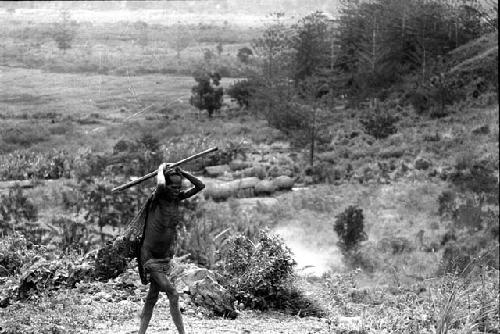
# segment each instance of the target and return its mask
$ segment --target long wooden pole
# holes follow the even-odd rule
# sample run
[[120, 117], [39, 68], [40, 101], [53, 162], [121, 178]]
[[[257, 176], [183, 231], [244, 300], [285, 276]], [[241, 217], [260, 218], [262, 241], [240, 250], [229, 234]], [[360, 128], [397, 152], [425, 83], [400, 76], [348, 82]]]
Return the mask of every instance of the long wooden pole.
[[[156, 170], [154, 171], [149, 173], [135, 180], [129, 182], [125, 184], [119, 186], [112, 189], [112, 192], [120, 191], [131, 187], [157, 175], [158, 171]], [[187, 162], [198, 158], [204, 155], [215, 151], [219, 148], [213, 147], [202, 152], [198, 153], [186, 158], [179, 161], [169, 166], [168, 169], [172, 169], [178, 166]]]

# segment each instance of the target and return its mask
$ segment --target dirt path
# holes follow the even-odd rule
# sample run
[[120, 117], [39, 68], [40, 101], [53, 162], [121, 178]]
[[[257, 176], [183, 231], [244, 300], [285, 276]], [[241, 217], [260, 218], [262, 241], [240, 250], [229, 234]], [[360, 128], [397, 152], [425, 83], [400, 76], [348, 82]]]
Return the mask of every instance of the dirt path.
[[[187, 333], [198, 334], [208, 333], [212, 334], [221, 333], [247, 334], [252, 333], [276, 333], [289, 334], [332, 333], [331, 320], [334, 312], [329, 312], [329, 301], [323, 285], [314, 279], [299, 279], [301, 289], [311, 298], [323, 306], [328, 315], [323, 318], [291, 316], [275, 311], [268, 311], [264, 312], [251, 310], [242, 310], [235, 320], [219, 318], [208, 318], [192, 309], [187, 308], [183, 316]], [[92, 333], [105, 334], [129, 334], [136, 333], [139, 325], [139, 313], [143, 306], [142, 302], [123, 301], [116, 304], [99, 301], [91, 301], [104, 317], [98, 317], [96, 321], [92, 326]], [[155, 308], [148, 332], [148, 334], [176, 334], [177, 332], [170, 316], [168, 298], [161, 296]]]
[[[260, 313], [249, 311], [244, 311], [236, 320], [212, 319], [201, 319], [195, 316], [184, 316], [185, 325], [187, 333], [209, 333], [213, 334], [220, 333], [294, 333], [300, 334], [313, 333], [331, 333], [327, 319], [321, 319], [309, 317], [305, 318], [293, 317], [277, 313]], [[155, 310], [148, 334], [176, 334], [177, 332], [168, 312], [168, 308], [162, 307]], [[139, 325], [139, 318], [135, 317], [118, 325], [114, 325], [108, 328], [105, 323], [95, 326], [104, 328], [91, 331], [94, 333], [103, 334], [129, 334], [136, 333]]]

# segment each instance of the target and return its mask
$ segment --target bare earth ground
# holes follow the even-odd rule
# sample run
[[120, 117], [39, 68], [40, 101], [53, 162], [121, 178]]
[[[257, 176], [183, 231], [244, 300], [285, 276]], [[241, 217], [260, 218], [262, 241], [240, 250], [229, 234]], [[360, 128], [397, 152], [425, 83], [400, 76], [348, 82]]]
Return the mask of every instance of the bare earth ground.
[[[291, 317], [278, 313], [258, 313], [250, 311], [242, 313], [237, 320], [223, 320], [217, 319], [213, 320], [196, 318], [191, 316], [185, 316], [184, 319], [187, 333], [277, 333], [295, 333], [299, 334], [304, 333], [331, 333], [329, 324], [327, 319]], [[156, 310], [148, 334], [158, 334], [177, 333], [174, 325], [169, 316], [167, 308], [164, 305], [160, 310]], [[136, 333], [138, 328], [139, 320], [134, 318], [119, 325], [104, 329], [93, 330], [92, 333], [108, 334], [117, 333]], [[105, 322], [96, 327], [106, 326]]]
[[[219, 318], [210, 319], [198, 314], [193, 310], [188, 309], [184, 315], [184, 322], [187, 333], [236, 333], [240, 334], [255, 333], [295, 333], [299, 334], [320, 333], [334, 333], [332, 319], [334, 311], [328, 313], [324, 318], [291, 316], [283, 313], [271, 311], [263, 312], [251, 310], [242, 310], [235, 320]], [[177, 333], [169, 312], [167, 298], [163, 295], [156, 306], [147, 334]], [[139, 314], [143, 303], [135, 303], [136, 312], [131, 314], [129, 319], [124, 320], [118, 324], [114, 323], [109, 325], [105, 322], [97, 324], [93, 333], [107, 334], [118, 333], [136, 333], [139, 323]], [[314, 299], [319, 302], [327, 311], [330, 298], [323, 285], [314, 279], [299, 279], [302, 289]], [[360, 324], [350, 324], [344, 321], [340, 324], [342, 328], [354, 329]]]
[[[51, 327], [54, 333], [96, 333], [100, 334], [137, 333], [139, 322], [139, 315], [143, 305], [143, 299], [135, 297], [117, 301], [113, 298], [107, 300], [103, 298], [99, 299], [100, 293], [96, 294], [81, 293], [74, 290], [57, 291], [57, 295], [41, 297], [37, 301], [33, 300], [26, 303], [17, 302], [6, 309], [0, 309], [0, 333], [2, 328], [11, 328], [13, 324], [9, 323], [9, 319], [16, 318], [19, 331], [24, 333], [29, 328]], [[271, 311], [265, 312], [246, 310], [242, 310], [235, 320], [220, 318], [210, 318], [189, 307], [184, 313], [183, 317], [187, 333], [304, 333], [332, 333], [330, 316], [322, 318], [290, 316], [285, 314]], [[147, 334], [172, 333], [177, 333], [169, 312], [168, 299], [162, 295], [155, 308]], [[142, 291], [137, 294], [145, 298], [145, 286], [141, 286]], [[316, 288], [320, 288], [321, 284], [314, 284]], [[314, 287], [309, 291], [313, 293]]]

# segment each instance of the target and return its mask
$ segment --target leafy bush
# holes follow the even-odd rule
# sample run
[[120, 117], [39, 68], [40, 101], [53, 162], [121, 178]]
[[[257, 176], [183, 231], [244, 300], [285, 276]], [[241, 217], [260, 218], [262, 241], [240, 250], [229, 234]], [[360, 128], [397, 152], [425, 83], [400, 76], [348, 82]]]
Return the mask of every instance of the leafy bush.
[[338, 245], [342, 251], [346, 254], [356, 249], [361, 241], [367, 240], [367, 236], [364, 230], [364, 218], [362, 209], [358, 208], [355, 206], [349, 206], [345, 211], [336, 216], [336, 220], [334, 226], [335, 231], [339, 237]]
[[306, 168], [306, 175], [312, 176], [314, 183], [327, 183], [332, 184], [336, 181], [339, 181], [348, 176], [352, 172], [349, 168], [337, 167], [330, 163], [325, 162], [321, 162], [316, 164], [311, 168]]
[[399, 119], [398, 117], [386, 111], [384, 112], [376, 111], [370, 113], [360, 120], [360, 121], [363, 126], [366, 133], [378, 139], [382, 139], [387, 137], [392, 134], [397, 133], [397, 129], [395, 124]]
[[240, 235], [231, 238], [226, 246], [227, 248], [223, 251], [222, 256], [224, 264], [224, 270], [228, 273], [236, 276], [243, 275], [247, 269], [252, 257], [253, 251], [255, 246], [253, 242], [248, 238]]
[[221, 253], [222, 256], [226, 287], [239, 302], [250, 308], [259, 310], [274, 309], [290, 310], [292, 314], [311, 315], [322, 315], [323, 311], [315, 304], [303, 296], [293, 285], [294, 276], [293, 269], [296, 264], [291, 252], [280, 237], [270, 235], [267, 231], [261, 230], [255, 243], [245, 236], [238, 235], [229, 239]]
[[228, 281], [227, 284], [229, 289], [239, 301], [249, 307], [263, 310], [278, 307], [284, 302], [279, 298], [289, 286], [293, 277], [293, 268], [296, 264], [292, 257], [291, 251], [278, 236], [271, 236], [265, 231], [260, 231], [258, 239], [256, 243], [251, 242], [248, 238], [240, 235], [229, 239], [225, 248], [222, 252], [222, 257]]
[[138, 187], [132, 187], [125, 192], [112, 193], [111, 189], [120, 183], [116, 180], [94, 180], [94, 182], [81, 182], [79, 191], [83, 194], [83, 206], [86, 211], [85, 218], [88, 223], [96, 223], [99, 227], [108, 226], [118, 227], [123, 226], [136, 215], [140, 207], [140, 204], [146, 200], [149, 195], [148, 191]]
[[244, 47], [239, 49], [238, 48], [237, 58], [243, 63], [248, 63], [249, 57], [249, 56], [253, 55], [253, 51], [249, 48], [248, 47]]
[[382, 262], [380, 258], [378, 248], [372, 244], [368, 243], [361, 247], [357, 247], [344, 254], [345, 256], [345, 262], [347, 266], [353, 269], [360, 269], [368, 273], [373, 273], [381, 267]]
[[498, 240], [492, 240], [491, 235], [484, 231], [472, 234], [463, 230], [456, 233], [456, 241], [451, 241], [446, 244], [443, 249], [443, 253], [439, 270], [439, 273], [461, 273], [468, 269], [470, 265], [477, 261], [484, 265], [498, 269], [499, 265]]
[[[58, 227], [58, 232], [61, 232], [59, 246], [64, 251], [76, 250], [74, 251], [82, 251], [86, 253], [90, 250], [91, 242], [88, 228], [85, 224], [73, 221], [74, 220], [64, 217], [60, 217], [52, 220], [51, 225], [57, 227]], [[50, 243], [54, 243], [53, 239]]]
[[251, 95], [252, 83], [248, 80], [241, 80], [234, 83], [228, 88], [226, 93], [232, 98], [236, 100], [240, 107], [249, 107], [249, 102]]
[[159, 150], [160, 146], [158, 138], [149, 133], [143, 133], [141, 137], [139, 139], [139, 143], [147, 150], [152, 152], [156, 152]]
[[445, 117], [450, 113], [449, 106], [465, 98], [462, 87], [452, 87], [452, 84], [449, 79], [441, 78], [438, 76], [434, 76], [428, 85], [422, 86], [415, 90], [408, 93], [406, 97], [408, 102], [412, 105], [415, 111], [419, 115], [427, 115], [434, 119]]
[[473, 262], [479, 259], [482, 263], [493, 267], [498, 268], [498, 240], [499, 230], [498, 207], [485, 206], [482, 198], [476, 194], [470, 192], [460, 193], [447, 190], [439, 198], [439, 214], [451, 220], [447, 231], [443, 237], [441, 243], [444, 246], [440, 268], [441, 273], [457, 272], [460, 273], [464, 270]]
[[20, 273], [22, 266], [26, 264], [28, 255], [28, 257], [33, 255], [30, 250], [33, 246], [28, 240], [18, 233], [14, 233], [14, 234], [3, 237], [0, 241], [0, 266], [6, 269], [9, 275], [15, 275]]
[[252, 210], [243, 212], [237, 202], [231, 202], [229, 207], [224, 209], [210, 201], [203, 201], [198, 196], [191, 200], [184, 202], [183, 213], [184, 218], [179, 230], [179, 241], [177, 245], [176, 254], [179, 255], [190, 254], [190, 258], [197, 263], [210, 268], [214, 268], [221, 261], [222, 255], [218, 253], [223, 247], [231, 236], [241, 234], [252, 240], [258, 238], [259, 230], [273, 221], [273, 215], [276, 213], [272, 210], [266, 211], [258, 207]]
[[189, 103], [200, 110], [207, 110], [210, 118], [212, 116], [214, 111], [220, 109], [222, 105], [223, 97], [223, 91], [222, 87], [219, 87], [221, 76], [217, 73], [203, 73], [197, 74], [194, 78], [198, 85], [193, 86], [191, 90], [192, 94]]
[[462, 171], [458, 170], [451, 175], [450, 180], [452, 184], [462, 191], [471, 191], [479, 195], [485, 196], [492, 202], [498, 202], [498, 180], [493, 170], [492, 170], [480, 163], [476, 163], [472, 168]]
[[135, 141], [124, 139], [123, 140], [119, 140], [113, 147], [113, 152], [114, 154], [126, 152], [128, 153], [136, 151], [139, 149], [139, 144]]
[[96, 177], [101, 176], [108, 165], [108, 161], [106, 156], [102, 154], [96, 154], [89, 151], [82, 154], [75, 158], [74, 167], [74, 174], [79, 182], [83, 180], [89, 180]]
[[438, 212], [440, 216], [451, 216], [455, 205], [456, 194], [453, 191], [449, 190], [445, 190], [439, 195], [438, 200]]
[[49, 290], [54, 290], [63, 287], [71, 288], [75, 287], [77, 283], [83, 280], [92, 278], [93, 272], [93, 268], [86, 264], [82, 264], [80, 259], [63, 258], [63, 259], [44, 261], [39, 261], [30, 266], [22, 275], [20, 281], [17, 298], [24, 299], [34, 294]]
[[93, 277], [93, 268], [87, 263], [87, 259], [73, 254], [69, 254], [64, 257], [60, 257], [58, 253], [50, 250], [47, 246], [35, 245], [22, 235], [17, 232], [0, 239], [0, 266], [6, 269], [9, 275], [16, 278], [16, 287], [5, 287], [9, 290], [0, 291], [0, 304], [4, 307], [9, 304], [12, 300], [20, 299], [24, 299], [34, 294], [39, 294], [44, 291], [56, 289], [63, 287], [74, 287], [77, 282]]

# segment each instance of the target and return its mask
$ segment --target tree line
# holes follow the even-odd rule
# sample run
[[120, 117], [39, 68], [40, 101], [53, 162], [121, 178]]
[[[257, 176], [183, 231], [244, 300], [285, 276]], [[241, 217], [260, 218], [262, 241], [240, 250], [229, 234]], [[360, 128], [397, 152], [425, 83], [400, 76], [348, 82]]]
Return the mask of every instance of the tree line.
[[328, 113], [339, 99], [347, 102], [348, 106], [359, 107], [360, 102], [370, 101], [372, 106], [394, 94], [403, 93], [399, 87], [408, 88], [408, 82], [415, 88], [433, 84], [439, 92], [435, 94], [436, 99], [444, 100], [444, 86], [431, 82], [445, 71], [448, 52], [485, 34], [498, 31], [498, 4], [486, 1], [487, 6], [474, 1], [402, 0], [374, 0], [368, 1], [342, 0], [339, 14], [336, 18], [318, 11], [304, 17], [293, 24], [285, 24], [284, 13], [274, 13], [272, 22], [266, 26], [261, 36], [254, 40], [251, 47], [254, 53], [247, 80], [243, 80], [230, 87], [227, 93], [237, 100], [240, 105], [252, 108], [263, 114], [271, 125], [302, 138], [314, 148], [314, 140], [321, 139], [321, 128], [328, 125]]
[[486, 9], [478, 3], [470, 1], [457, 4], [453, 1], [415, 0], [376, 0], [370, 1], [342, 0], [340, 14], [337, 18], [332, 18], [321, 12], [316, 12], [304, 17], [291, 26], [285, 25], [282, 20], [283, 14], [274, 14], [274, 23], [268, 26], [261, 37], [254, 41], [253, 48], [261, 62], [259, 77], [264, 85], [273, 86], [292, 83], [295, 89], [314, 76], [323, 87], [317, 89], [325, 94], [330, 89], [336, 96], [345, 95], [361, 98], [379, 97], [383, 91], [410, 73], [418, 75], [420, 82], [426, 82], [437, 72], [446, 53], [486, 33], [498, 30], [497, 8]]

